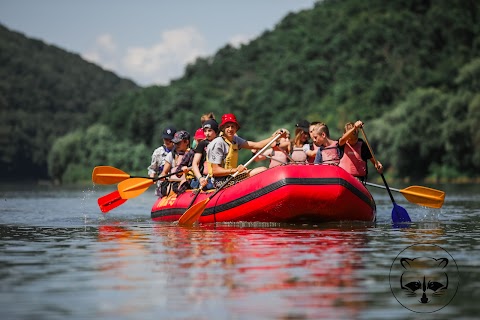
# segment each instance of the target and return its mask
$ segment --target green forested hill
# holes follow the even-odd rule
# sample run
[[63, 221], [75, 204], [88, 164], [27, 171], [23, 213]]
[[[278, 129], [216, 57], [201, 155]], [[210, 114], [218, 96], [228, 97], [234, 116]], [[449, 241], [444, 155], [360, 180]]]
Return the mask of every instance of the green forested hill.
[[54, 141], [74, 129], [87, 127], [99, 112], [98, 105], [104, 100], [109, 100], [118, 93], [137, 88], [132, 81], [121, 79], [114, 74], [85, 61], [79, 56], [36, 40], [30, 39], [19, 33], [14, 32], [0, 25], [0, 177], [30, 178], [47, 178], [47, 156]]
[[249, 139], [263, 138], [279, 126], [293, 129], [296, 122], [301, 119], [324, 121], [330, 126], [333, 138], [338, 137], [345, 122], [360, 119], [366, 123], [365, 129], [374, 145], [377, 157], [388, 167], [388, 174], [415, 179], [428, 177], [443, 178], [472, 177], [480, 170], [480, 132], [476, 128], [480, 115], [479, 81], [480, 77], [480, 39], [479, 4], [475, 1], [418, 0], [396, 1], [370, 0], [325, 0], [317, 3], [313, 9], [288, 15], [273, 28], [241, 48], [225, 46], [213, 56], [199, 59], [186, 68], [184, 76], [165, 87], [154, 86], [136, 91], [126, 91], [123, 95], [98, 103], [100, 113], [97, 123], [86, 130], [75, 131], [57, 140], [50, 153], [49, 170], [52, 178], [66, 181], [88, 176], [93, 166], [103, 164], [115, 165], [130, 172], [145, 172], [151, 150], [161, 143], [161, 129], [170, 123], [192, 132], [198, 127], [200, 114], [212, 111], [219, 117], [224, 113], [234, 112], [242, 125], [240, 135]]
[[[429, 177], [446, 178], [477, 175], [480, 164], [480, 134], [476, 128], [480, 115], [479, 79], [480, 73], [480, 42], [479, 3], [475, 1], [434, 1], [333, 0], [318, 2], [314, 9], [286, 16], [275, 28], [238, 49], [227, 46], [218, 51], [214, 56], [200, 59], [187, 67], [184, 76], [167, 88], [152, 88], [119, 98], [107, 107], [103, 122], [112, 128], [123, 124], [117, 134], [152, 147], [160, 142], [159, 131], [170, 121], [191, 131], [197, 127], [199, 115], [212, 110], [219, 116], [226, 112], [235, 112], [243, 125], [240, 135], [251, 139], [268, 134], [278, 127], [283, 126], [292, 129], [295, 123], [302, 118], [324, 121], [329, 124], [334, 137], [338, 137], [345, 122], [360, 119], [366, 123], [366, 131], [374, 144], [379, 157], [389, 168], [389, 173], [414, 179]], [[128, 117], [134, 104], [136, 112], [134, 116]]]

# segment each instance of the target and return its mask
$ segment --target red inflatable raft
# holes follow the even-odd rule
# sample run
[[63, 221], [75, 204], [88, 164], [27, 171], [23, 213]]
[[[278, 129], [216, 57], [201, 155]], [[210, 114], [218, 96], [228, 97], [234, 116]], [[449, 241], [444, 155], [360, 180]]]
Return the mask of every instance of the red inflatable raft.
[[[291, 164], [274, 167], [222, 190], [209, 201], [199, 220], [200, 223], [231, 222], [275, 222], [298, 223], [314, 223], [334, 221], [374, 221], [376, 210], [375, 203], [371, 195], [364, 185], [341, 168], [329, 165], [306, 165]], [[159, 198], [152, 207], [151, 218], [156, 221], [177, 221], [184, 212], [189, 208], [196, 194], [189, 190], [180, 195], [173, 194], [167, 197]], [[212, 192], [202, 192], [195, 200], [195, 204], [211, 196]]]

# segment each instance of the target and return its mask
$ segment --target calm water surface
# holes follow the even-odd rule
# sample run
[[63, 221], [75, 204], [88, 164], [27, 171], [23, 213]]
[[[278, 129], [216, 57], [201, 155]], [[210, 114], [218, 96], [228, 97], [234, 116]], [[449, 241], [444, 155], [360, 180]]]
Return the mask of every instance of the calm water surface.
[[[414, 223], [408, 228], [392, 228], [390, 216], [392, 205], [387, 193], [380, 189], [371, 189], [377, 203], [378, 219], [376, 225], [360, 223], [339, 223], [320, 225], [241, 224], [203, 225], [186, 229], [172, 224], [153, 223], [150, 219], [150, 208], [154, 201], [151, 189], [103, 216], [97, 207], [97, 198], [114, 190], [113, 186], [76, 189], [2, 185], [0, 191], [0, 307], [2, 319], [332, 319], [478, 319], [480, 295], [480, 186], [433, 186], [448, 193], [443, 209], [426, 209], [407, 202], [400, 193], [394, 194], [396, 201], [408, 211]], [[391, 292], [390, 267], [401, 251], [415, 244], [434, 244], [446, 250], [456, 262], [460, 279], [455, 296], [447, 306], [435, 312], [417, 313], [402, 306]]]

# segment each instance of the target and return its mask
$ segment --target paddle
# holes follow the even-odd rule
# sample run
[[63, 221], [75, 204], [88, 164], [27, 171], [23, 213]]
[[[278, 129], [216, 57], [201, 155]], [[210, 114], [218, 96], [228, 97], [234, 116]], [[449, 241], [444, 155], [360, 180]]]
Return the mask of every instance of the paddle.
[[[200, 193], [203, 189], [203, 188], [200, 184], [199, 186], [194, 192], [196, 191], [196, 193], [194, 197], [190, 203], [187, 209], [188, 210], [193, 204]], [[210, 176], [210, 173], [204, 178], [207, 179], [207, 183], [208, 185], [208, 180]]]
[[[144, 192], [153, 184], [158, 180], [183, 172], [183, 170], [178, 170], [178, 171], [161, 176], [153, 179], [149, 178], [139, 177], [130, 178], [119, 183], [118, 186], [118, 190], [123, 200], [124, 199], [130, 199], [138, 196]], [[187, 172], [192, 168], [190, 167], [186, 169]]]
[[[421, 186], [410, 186], [401, 190], [394, 188], [390, 188], [390, 190], [402, 193], [407, 200], [411, 202], [422, 206], [434, 208], [441, 208], [444, 202], [445, 194], [443, 191]], [[386, 187], [384, 186], [368, 182], [365, 182], [367, 185], [379, 188], [386, 189]], [[267, 158], [277, 162], [281, 164], [286, 165], [287, 163], [283, 161], [274, 158], [270, 156], [266, 156]]]
[[[402, 207], [396, 204], [392, 194], [384, 176], [381, 172], [381, 176], [387, 191], [393, 204], [392, 215], [392, 221], [395, 223], [411, 222], [410, 216], [409, 215], [407, 211]], [[377, 163], [377, 162], [375, 158], [374, 153], [369, 143], [366, 135], [364, 131], [363, 127], [360, 128], [365, 139], [365, 141], [368, 147], [373, 158], [375, 163]]]
[[[217, 194], [233, 179], [240, 173], [237, 171], [226, 180], [211, 196], [187, 209], [185, 213], [180, 217], [179, 221], [179, 225], [184, 226], [192, 226], [198, 219], [200, 217], [209, 201]], [[258, 152], [243, 166], [246, 167], [258, 156], [264, 152], [269, 148], [271, 144], [279, 138], [284, 132], [280, 132], [268, 143]]]
[[113, 192], [99, 198], [97, 202], [102, 213], [105, 213], [121, 205], [127, 201], [126, 199], [122, 199], [118, 191]]
[[[111, 193], [101, 197], [97, 201], [101, 211], [104, 213], [109, 211], [121, 205], [127, 201], [127, 198], [123, 199], [120, 194], [118, 190]], [[156, 178], [139, 178], [142, 179], [150, 179], [154, 182], [165, 177], [167, 177], [178, 173], [182, 171], [178, 171], [173, 173], [172, 173]], [[111, 167], [109, 167], [120, 171], [122, 171], [121, 170]]]
[[114, 167], [108, 166], [98, 166], [93, 169], [92, 175], [92, 181], [97, 184], [115, 184], [131, 178], [137, 178], [158, 180], [172, 175], [177, 174], [177, 172], [171, 173], [158, 178], [150, 177], [131, 176], [123, 171]]
[[196, 189], [192, 192], [196, 192], [196, 193], [189, 205], [187, 209], [188, 210], [194, 203], [198, 196], [201, 192], [203, 188], [201, 187], [203, 186], [198, 186], [200, 187]]
[[108, 166], [98, 166], [93, 169], [92, 174], [92, 181], [96, 184], [104, 184], [106, 185], [111, 184], [115, 184], [125, 180], [129, 178], [133, 178], [133, 177], [121, 170], [114, 167]]
[[[445, 192], [438, 190], [426, 187], [420, 186], [410, 186], [401, 190], [393, 188], [390, 188], [390, 190], [402, 193], [405, 198], [409, 201], [416, 204], [427, 207], [436, 208], [441, 208], [444, 202]], [[366, 182], [367, 185], [379, 188], [387, 189], [384, 186], [372, 183]]]

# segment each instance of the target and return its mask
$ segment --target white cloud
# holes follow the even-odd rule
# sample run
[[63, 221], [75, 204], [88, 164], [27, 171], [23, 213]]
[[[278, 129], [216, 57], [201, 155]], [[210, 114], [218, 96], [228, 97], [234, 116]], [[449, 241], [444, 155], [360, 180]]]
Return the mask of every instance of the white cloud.
[[113, 36], [109, 34], [103, 34], [98, 37], [97, 36], [96, 42], [99, 47], [106, 52], [113, 53], [117, 52], [116, 51], [116, 47], [117, 47], [113, 39]]
[[104, 33], [98, 36], [95, 41], [95, 45], [91, 49], [86, 52], [82, 53], [82, 58], [88, 61], [92, 62], [101, 66], [105, 69], [110, 70], [116, 72], [117, 66], [118, 66], [117, 59], [118, 54], [116, 45], [112, 35]]
[[94, 49], [92, 50], [85, 52], [81, 55], [83, 59], [91, 62], [100, 64], [101, 62], [100, 54], [95, 50]]
[[245, 44], [249, 43], [252, 39], [254, 37], [243, 34], [237, 34], [231, 38], [229, 42], [233, 47], [238, 48], [243, 44]]
[[121, 62], [129, 74], [135, 74], [141, 77], [154, 79], [155, 83], [162, 84], [167, 84], [170, 79], [181, 76], [186, 64], [192, 62], [201, 55], [206, 54], [206, 43], [204, 38], [194, 27], [184, 27], [184, 28], [165, 31], [161, 34], [160, 41], [150, 47], [132, 47], [128, 48], [125, 56]]
[[127, 77], [142, 85], [146, 85], [159, 84], [164, 85], [168, 84], [171, 79], [178, 78], [183, 74], [186, 64], [194, 62], [197, 57], [207, 54], [206, 42], [202, 34], [193, 27], [186, 27], [175, 29], [162, 32], [157, 42], [150, 46], [132, 46], [120, 51], [112, 35], [108, 34], [103, 34], [98, 36], [93, 47], [81, 55], [84, 59], [100, 65], [104, 68], [112, 71], [123, 77]]

